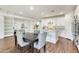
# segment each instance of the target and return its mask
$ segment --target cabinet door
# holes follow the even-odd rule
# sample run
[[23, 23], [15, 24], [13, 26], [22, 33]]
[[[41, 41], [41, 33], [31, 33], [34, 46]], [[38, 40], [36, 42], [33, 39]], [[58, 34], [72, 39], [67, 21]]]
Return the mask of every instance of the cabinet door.
[[47, 41], [48, 41], [52, 43], [56, 43], [57, 39], [56, 32], [48, 32], [47, 37]]
[[13, 29], [14, 23], [14, 19], [11, 17], [5, 17], [4, 20], [4, 35], [7, 36], [12, 36], [14, 31]]
[[0, 17], [0, 38], [1, 40], [4, 36], [4, 19], [1, 15]]

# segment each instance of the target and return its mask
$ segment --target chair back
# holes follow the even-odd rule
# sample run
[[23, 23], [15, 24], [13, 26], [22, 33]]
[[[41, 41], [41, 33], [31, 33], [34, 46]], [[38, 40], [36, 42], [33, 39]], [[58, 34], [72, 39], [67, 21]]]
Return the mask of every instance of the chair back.
[[39, 48], [42, 48], [45, 44], [46, 42], [47, 32], [40, 32], [38, 36], [38, 44]]
[[23, 33], [19, 30], [18, 29], [16, 33], [17, 39], [17, 44], [19, 44], [21, 46], [23, 43]]
[[35, 30], [34, 33], [35, 34], [39, 34], [41, 32], [39, 30]]

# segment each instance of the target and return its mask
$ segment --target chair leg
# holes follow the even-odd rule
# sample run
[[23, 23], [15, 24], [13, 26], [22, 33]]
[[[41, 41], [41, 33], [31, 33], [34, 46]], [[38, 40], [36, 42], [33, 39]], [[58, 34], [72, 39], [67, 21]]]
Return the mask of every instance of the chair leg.
[[46, 52], [46, 44], [44, 47], [44, 52]]
[[22, 52], [22, 48], [20, 47], [19, 46], [20, 52]]
[[20, 49], [20, 47], [21, 46], [17, 45], [17, 48]]
[[25, 47], [20, 47], [20, 51], [23, 53], [24, 53], [24, 49], [23, 48]]
[[38, 50], [38, 53], [40, 53], [40, 50]]
[[23, 47], [20, 47], [18, 44], [17, 46], [20, 51], [20, 52], [24, 52], [23, 49]]
[[37, 52], [38, 52], [37, 48], [36, 51]]
[[34, 47], [33, 46], [35, 45], [31, 44], [32, 54], [34, 51]]
[[35, 50], [37, 51], [35, 52], [40, 53], [40, 50], [38, 49]]

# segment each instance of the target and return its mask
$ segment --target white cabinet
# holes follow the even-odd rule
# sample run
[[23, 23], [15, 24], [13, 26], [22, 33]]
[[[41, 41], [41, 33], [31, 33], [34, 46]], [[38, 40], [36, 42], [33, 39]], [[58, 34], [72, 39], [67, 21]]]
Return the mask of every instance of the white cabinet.
[[14, 19], [11, 17], [5, 17], [4, 20], [4, 34], [5, 36], [9, 36], [13, 35], [14, 30], [13, 29], [14, 23]]
[[46, 38], [47, 41], [55, 44], [57, 41], [57, 33], [54, 31], [55, 32], [51, 31], [53, 32], [48, 32], [47, 35], [47, 40]]
[[0, 16], [0, 39], [4, 38], [4, 17], [2, 16]]

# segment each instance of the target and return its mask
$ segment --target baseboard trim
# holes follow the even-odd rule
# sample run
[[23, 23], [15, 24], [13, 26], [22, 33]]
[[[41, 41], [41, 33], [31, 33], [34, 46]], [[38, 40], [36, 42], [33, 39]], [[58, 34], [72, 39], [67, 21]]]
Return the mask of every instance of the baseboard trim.
[[3, 38], [13, 37], [13, 34], [12, 36], [7, 36]]
[[11, 37], [15, 35], [12, 34], [10, 35], [5, 35], [4, 38], [7, 37]]
[[71, 39], [65, 37], [59, 36], [59, 38], [64, 38], [69, 40], [72, 41]]

